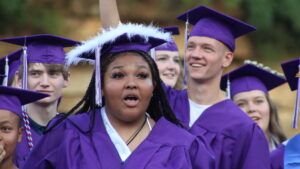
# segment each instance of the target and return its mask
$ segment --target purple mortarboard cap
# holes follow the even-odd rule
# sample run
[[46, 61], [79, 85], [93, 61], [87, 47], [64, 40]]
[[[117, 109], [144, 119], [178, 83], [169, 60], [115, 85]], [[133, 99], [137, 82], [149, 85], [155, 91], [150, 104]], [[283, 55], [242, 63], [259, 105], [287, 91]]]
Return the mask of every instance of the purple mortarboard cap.
[[245, 92], [254, 90], [258, 90], [262, 91], [267, 94], [269, 90], [273, 90], [272, 89], [285, 83], [286, 81], [284, 78], [276, 74], [252, 64], [246, 64], [222, 76], [221, 83], [221, 89], [225, 91], [227, 89], [228, 83], [228, 79], [230, 82], [230, 92], [231, 98], [235, 95], [241, 92]]
[[44, 63], [57, 64], [64, 64], [65, 62], [65, 53], [63, 48], [66, 47], [71, 47], [80, 44], [80, 42], [65, 38], [57, 36], [46, 34], [42, 34], [40, 35], [36, 35], [17, 37], [0, 39], [0, 41], [22, 46], [26, 46], [27, 48], [28, 62]]
[[4, 83], [3, 82], [3, 80], [6, 76], [7, 75], [0, 74], [0, 84]]
[[24, 105], [41, 99], [49, 96], [49, 95], [21, 89], [4, 86], [0, 86], [0, 109], [7, 110], [12, 112], [16, 114], [21, 118], [22, 118], [22, 108], [21, 110], [22, 105]]
[[297, 128], [298, 120], [299, 107], [300, 95], [300, 58], [299, 58], [292, 60], [282, 63], [281, 66], [286, 77], [291, 90], [293, 90], [291, 91], [297, 90], [296, 98], [296, 102], [295, 106], [293, 122], [292, 126], [293, 128]]
[[[168, 42], [156, 47], [155, 50], [158, 51], [178, 51], [178, 48], [175, 42], [173, 41], [175, 40], [170, 40], [172, 41]], [[165, 32], [169, 32], [173, 35], [179, 35], [179, 28], [177, 27], [166, 27], [161, 29]]]
[[298, 85], [299, 73], [300, 58], [298, 58], [293, 60], [292, 60], [282, 63], [281, 66], [285, 75], [291, 90], [293, 91], [298, 89]]
[[226, 45], [233, 51], [235, 50], [235, 39], [238, 37], [253, 31], [257, 29], [256, 28], [237, 19], [224, 14], [215, 10], [209, 8], [205, 6], [201, 6], [194, 8], [177, 17], [179, 20], [188, 21], [188, 23], [195, 25], [188, 36], [200, 36], [209, 37], [218, 40], [222, 42]]
[[[18, 70], [21, 63], [21, 58], [23, 51], [24, 50], [20, 49], [0, 59], [0, 68], [1, 66], [0, 73], [2, 74], [6, 74], [7, 78], [9, 79], [13, 77]], [[7, 67], [7, 71], [6, 69]]]

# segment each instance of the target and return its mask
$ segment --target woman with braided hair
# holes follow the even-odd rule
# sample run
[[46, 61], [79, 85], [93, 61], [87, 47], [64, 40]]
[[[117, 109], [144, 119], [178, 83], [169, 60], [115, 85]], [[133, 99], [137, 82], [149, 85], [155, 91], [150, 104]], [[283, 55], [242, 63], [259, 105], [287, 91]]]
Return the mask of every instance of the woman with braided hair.
[[95, 72], [84, 97], [68, 114], [77, 114], [66, 119], [57, 120], [48, 131], [33, 151], [24, 167], [34, 169], [41, 168], [72, 169], [105, 169], [132, 168], [136, 169], [143, 168], [201, 169], [214, 168], [214, 159], [209, 149], [202, 138], [193, 136], [183, 129], [170, 108], [166, 99], [159, 77], [159, 73], [154, 61], [148, 53], [150, 49], [163, 43], [170, 39], [170, 34], [162, 32], [156, 27], [133, 24], [121, 24], [117, 27], [104, 32], [79, 46], [67, 54], [68, 64], [74, 64], [84, 60], [95, 64]]

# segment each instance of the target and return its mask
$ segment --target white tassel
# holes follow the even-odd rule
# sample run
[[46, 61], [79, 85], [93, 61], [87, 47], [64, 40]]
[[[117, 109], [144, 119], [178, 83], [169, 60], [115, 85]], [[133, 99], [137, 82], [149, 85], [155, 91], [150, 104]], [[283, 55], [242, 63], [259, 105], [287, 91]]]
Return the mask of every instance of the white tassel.
[[99, 46], [96, 48], [95, 55], [95, 99], [96, 105], [101, 107], [102, 105], [102, 101], [101, 84], [101, 72], [100, 67], [101, 65], [100, 60], [101, 62], [100, 55], [101, 48]]
[[5, 62], [5, 76], [3, 80], [3, 84], [1, 85], [6, 86], [8, 86], [8, 82], [9, 70], [9, 65], [8, 61], [9, 61], [8, 57], [6, 55]]
[[154, 61], [156, 60], [155, 49], [156, 48], [152, 48], [150, 51], [150, 55]]
[[184, 63], [183, 78], [183, 84], [184, 86], [187, 85], [187, 75], [188, 71], [186, 65], [186, 55], [185, 57], [187, 50], [188, 37], [189, 31], [188, 27], [189, 25], [189, 21], [188, 16], [185, 24], [184, 40]]
[[[28, 76], [27, 78], [28, 73], [28, 69], [27, 65], [28, 67], [27, 56], [27, 48], [25, 45], [23, 48], [23, 72], [22, 85], [22, 89], [27, 90], [27, 86], [28, 82], [27, 84]], [[22, 107], [22, 111], [24, 112], [28, 111], [26, 109], [26, 107], [24, 104]]]
[[[297, 74], [296, 77], [298, 82], [297, 87], [296, 101], [294, 113], [293, 123], [292, 127], [296, 129], [298, 125], [298, 118], [299, 112], [300, 92], [300, 78]], [[298, 75], [300, 72], [300, 63], [298, 66]]]
[[231, 89], [230, 84], [231, 86], [229, 76], [228, 74], [227, 82], [227, 86], [226, 91], [228, 100], [229, 99], [231, 99], [231, 92], [230, 87]]

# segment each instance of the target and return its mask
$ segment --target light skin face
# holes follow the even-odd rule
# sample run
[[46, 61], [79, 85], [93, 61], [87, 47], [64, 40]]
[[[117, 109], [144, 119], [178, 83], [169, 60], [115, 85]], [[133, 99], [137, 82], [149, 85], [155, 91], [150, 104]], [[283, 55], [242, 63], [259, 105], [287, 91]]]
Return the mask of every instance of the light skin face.
[[[28, 73], [28, 89], [34, 91], [49, 94], [50, 96], [40, 100], [35, 103], [48, 104], [50, 104], [57, 101], [62, 94], [62, 89], [68, 86], [69, 84], [69, 78], [65, 79], [64, 78], [62, 72], [58, 71], [48, 70], [47, 69], [43, 64], [39, 63], [34, 63], [29, 66]], [[23, 80], [19, 78], [19, 85], [21, 85]]]
[[180, 62], [179, 53], [174, 51], [155, 51], [156, 59], [156, 63], [159, 70], [160, 77], [165, 84], [170, 86], [173, 87], [174, 87], [178, 79], [180, 71]]
[[125, 54], [120, 54], [108, 67], [104, 75], [104, 83], [102, 91], [105, 101], [105, 105], [108, 116], [111, 121], [122, 123], [133, 123], [142, 121], [145, 117], [145, 112], [150, 102], [154, 88], [152, 80], [152, 76], [150, 68], [146, 61], [139, 55], [134, 53], [127, 53]]
[[195, 36], [191, 36], [188, 40], [187, 48], [186, 53], [186, 65], [188, 69], [189, 73], [189, 78], [196, 81], [205, 81], [220, 78], [224, 69], [230, 65], [232, 61], [233, 57], [233, 53], [228, 50], [224, 44], [217, 40], [207, 37]]
[[22, 137], [23, 130], [22, 129], [19, 125], [19, 117], [14, 113], [6, 110], [0, 109], [0, 165], [8, 160], [12, 160], [13, 159], [13, 155], [16, 147], [16, 144], [21, 141]]
[[266, 96], [264, 92], [259, 90], [253, 90], [251, 91], [238, 93], [233, 97], [233, 101], [246, 113], [250, 116], [249, 117], [253, 119], [264, 132], [266, 135], [268, 132], [268, 128], [270, 121], [270, 109]]

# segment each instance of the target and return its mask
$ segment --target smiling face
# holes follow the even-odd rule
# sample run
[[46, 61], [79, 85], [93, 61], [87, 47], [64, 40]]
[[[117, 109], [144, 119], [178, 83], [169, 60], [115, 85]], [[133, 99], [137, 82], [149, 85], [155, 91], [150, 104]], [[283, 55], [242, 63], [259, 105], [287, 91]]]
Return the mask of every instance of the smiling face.
[[16, 114], [6, 110], [0, 109], [0, 143], [4, 148], [4, 150], [6, 154], [4, 158], [4, 160], [11, 159], [13, 158], [13, 156], [16, 146], [17, 143], [21, 141], [23, 131], [21, 127], [20, 126], [20, 119]]
[[[31, 63], [29, 64], [28, 73], [28, 89], [34, 91], [49, 94], [50, 96], [40, 100], [35, 103], [50, 104], [55, 102], [61, 97], [62, 93], [62, 89], [68, 86], [69, 82], [69, 78], [68, 77], [64, 77], [62, 69], [62, 65], [60, 66], [45, 66], [44, 64], [40, 63]], [[23, 80], [19, 79], [19, 84], [21, 84]]]
[[140, 55], [136, 53], [120, 53], [108, 66], [106, 72], [104, 72], [103, 96], [104, 96], [106, 111], [110, 119], [111, 120], [125, 122], [131, 122], [138, 121], [144, 118], [145, 113], [150, 102], [154, 88], [151, 71], [149, 65]]
[[179, 53], [174, 51], [155, 51], [155, 61], [159, 70], [160, 77], [163, 82], [167, 85], [174, 87], [178, 79], [180, 71], [180, 62]]
[[224, 68], [228, 67], [231, 63], [233, 57], [233, 53], [229, 51], [225, 45], [219, 41], [208, 37], [195, 36], [191, 36], [188, 40], [187, 48], [186, 53], [186, 62], [189, 73], [189, 78], [196, 81], [205, 81], [218, 78], [220, 79]]
[[269, 132], [268, 131], [268, 127], [270, 122], [270, 107], [267, 100], [265, 93], [259, 90], [253, 90], [251, 91], [238, 93], [233, 97], [233, 101], [246, 113], [258, 124], [264, 132], [265, 133]]

